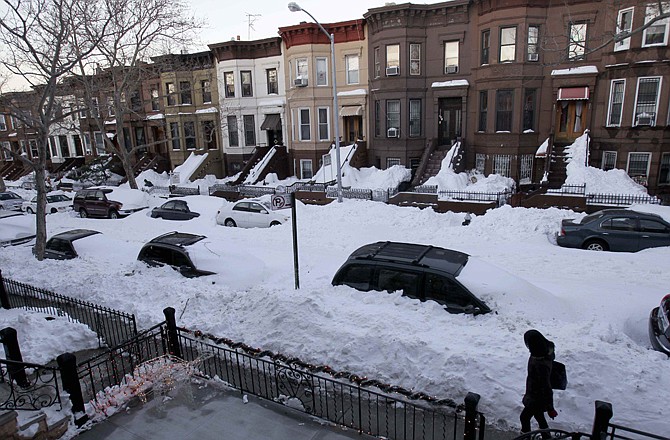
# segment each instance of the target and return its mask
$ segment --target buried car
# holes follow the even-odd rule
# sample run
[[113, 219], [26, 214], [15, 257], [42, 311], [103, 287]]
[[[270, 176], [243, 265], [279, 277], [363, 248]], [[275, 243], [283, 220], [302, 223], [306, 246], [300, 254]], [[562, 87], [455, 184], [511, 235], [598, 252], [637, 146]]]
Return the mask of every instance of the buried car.
[[[64, 212], [72, 208], [72, 199], [64, 194], [60, 193], [58, 194], [47, 194], [46, 197], [47, 202], [45, 210], [47, 214], [51, 213]], [[37, 212], [37, 195], [29, 201], [24, 201], [22, 205], [21, 210], [29, 214], [33, 214]]]
[[77, 258], [79, 254], [76, 249], [75, 242], [100, 233], [99, 231], [84, 229], [75, 229], [53, 235], [46, 243], [44, 258], [60, 260], [72, 259]]
[[605, 209], [591, 214], [584, 217], [578, 222], [573, 219], [562, 219], [560, 231], [556, 234], [556, 241], [559, 246], [598, 251], [614, 251], [635, 252], [649, 247], [670, 246], [670, 224], [657, 214], [641, 212], [629, 209]]
[[17, 194], [13, 192], [9, 191], [0, 192], [0, 210], [21, 210], [21, 207], [24, 201], [24, 199]]
[[269, 203], [255, 198], [250, 200], [240, 200], [231, 204], [227, 204], [221, 207], [217, 213], [216, 218], [217, 224], [232, 227], [254, 228], [259, 227], [269, 227], [279, 225], [288, 221], [291, 218], [281, 211], [273, 211]]
[[27, 216], [20, 212], [14, 211], [6, 211], [2, 210], [0, 213], [0, 247], [23, 244], [28, 242], [36, 237], [35, 216]]
[[126, 188], [101, 186], [84, 189], [77, 192], [74, 198], [73, 205], [73, 210], [83, 218], [92, 217], [102, 217], [114, 219], [132, 214], [133, 213], [148, 208], [147, 194], [139, 190]]
[[142, 247], [137, 258], [150, 266], [161, 266], [168, 265], [179, 271], [183, 276], [191, 278], [206, 275], [211, 275], [215, 273], [215, 268], [221, 264], [216, 261], [220, 255], [217, 251], [213, 249], [213, 244], [205, 236], [174, 231], [157, 237], [151, 240]]
[[188, 220], [200, 216], [200, 214], [190, 210], [186, 201], [182, 200], [171, 200], [158, 207], [153, 208], [151, 212], [151, 218], [160, 218], [168, 220]]
[[649, 335], [651, 343], [654, 349], [662, 352], [669, 356], [670, 356], [670, 294], [663, 297], [659, 306], [652, 309], [649, 319]]

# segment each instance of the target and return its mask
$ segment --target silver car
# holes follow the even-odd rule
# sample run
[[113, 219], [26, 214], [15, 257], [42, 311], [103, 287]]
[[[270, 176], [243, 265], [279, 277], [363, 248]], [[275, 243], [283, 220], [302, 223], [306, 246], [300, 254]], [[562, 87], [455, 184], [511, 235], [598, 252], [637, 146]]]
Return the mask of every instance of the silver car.
[[0, 209], [11, 210], [15, 210], [20, 211], [22, 205], [25, 200], [15, 193], [10, 191], [0, 192]]

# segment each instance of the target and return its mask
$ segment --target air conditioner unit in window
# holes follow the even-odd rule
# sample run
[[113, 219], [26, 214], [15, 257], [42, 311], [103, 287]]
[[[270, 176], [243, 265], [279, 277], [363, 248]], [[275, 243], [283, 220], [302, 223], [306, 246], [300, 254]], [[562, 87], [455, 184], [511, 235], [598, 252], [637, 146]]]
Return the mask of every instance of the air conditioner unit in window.
[[397, 66], [393, 66], [391, 67], [387, 67], [386, 70], [386, 75], [389, 76], [395, 76], [399, 74], [399, 67]]
[[308, 79], [306, 78], [299, 78], [294, 80], [294, 85], [297, 87], [306, 87], [308, 84]]
[[641, 113], [636, 116], [635, 123], [636, 126], [653, 126], [655, 121], [655, 113]]
[[445, 73], [448, 74], [453, 74], [458, 72], [458, 66], [456, 65], [447, 65], [445, 68]]
[[400, 136], [400, 132], [398, 128], [392, 128], [394, 127], [387, 129], [387, 137], [392, 138], [399, 138]]
[[539, 59], [539, 54], [537, 53], [529, 53], [528, 56], [528, 61], [538, 61]]

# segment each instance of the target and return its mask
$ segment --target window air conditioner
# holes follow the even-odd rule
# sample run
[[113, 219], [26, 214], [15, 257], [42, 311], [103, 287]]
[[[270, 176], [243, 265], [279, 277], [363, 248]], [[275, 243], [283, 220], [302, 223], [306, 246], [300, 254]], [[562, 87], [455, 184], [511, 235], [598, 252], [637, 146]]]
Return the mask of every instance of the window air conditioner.
[[389, 76], [395, 76], [399, 74], [399, 67], [397, 66], [393, 66], [391, 67], [387, 67], [386, 70], [386, 75]]
[[307, 78], [299, 78], [294, 80], [294, 85], [297, 87], [305, 87], [308, 85], [308, 81]]
[[528, 61], [538, 61], [539, 59], [539, 54], [537, 53], [529, 53], [528, 56]]
[[445, 73], [448, 74], [453, 74], [458, 72], [458, 66], [456, 65], [447, 65], [445, 68]]
[[398, 128], [392, 128], [394, 127], [387, 129], [387, 137], [392, 138], [399, 138], [400, 133]]
[[652, 126], [654, 125], [655, 113], [641, 113], [636, 116], [635, 125], [638, 126]]

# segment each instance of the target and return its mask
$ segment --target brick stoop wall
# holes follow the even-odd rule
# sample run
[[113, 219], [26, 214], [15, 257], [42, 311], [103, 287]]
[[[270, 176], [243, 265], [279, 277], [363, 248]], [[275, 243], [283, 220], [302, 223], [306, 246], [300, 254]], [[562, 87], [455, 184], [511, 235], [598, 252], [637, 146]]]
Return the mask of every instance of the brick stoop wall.
[[[69, 416], [65, 415], [50, 426], [48, 425], [46, 415], [42, 413], [34, 413], [34, 416], [19, 426], [18, 413], [15, 411], [4, 411], [0, 413], [0, 438], [4, 440], [55, 440], [61, 437], [67, 432], [69, 424]], [[37, 427], [32, 426], [37, 423]]]

